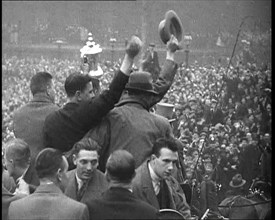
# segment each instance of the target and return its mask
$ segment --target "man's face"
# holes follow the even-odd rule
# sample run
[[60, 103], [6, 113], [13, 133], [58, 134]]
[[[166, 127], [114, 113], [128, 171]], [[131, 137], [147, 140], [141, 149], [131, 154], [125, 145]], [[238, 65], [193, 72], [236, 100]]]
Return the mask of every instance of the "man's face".
[[166, 179], [166, 178], [170, 177], [174, 169], [175, 164], [177, 161], [178, 157], [178, 153], [176, 152], [174, 152], [167, 148], [162, 148], [160, 151], [160, 155], [158, 158], [156, 155], [152, 155], [152, 160], [154, 172], [162, 179]]
[[91, 178], [92, 178], [93, 175], [98, 166], [98, 156], [99, 158], [97, 151], [84, 150], [80, 150], [78, 154], [73, 156], [74, 164], [76, 165], [76, 169], [77, 175], [81, 180], [87, 180]]
[[80, 93], [81, 101], [84, 101], [89, 99], [95, 96], [93, 88], [92, 82], [89, 82], [86, 86], [84, 90]]

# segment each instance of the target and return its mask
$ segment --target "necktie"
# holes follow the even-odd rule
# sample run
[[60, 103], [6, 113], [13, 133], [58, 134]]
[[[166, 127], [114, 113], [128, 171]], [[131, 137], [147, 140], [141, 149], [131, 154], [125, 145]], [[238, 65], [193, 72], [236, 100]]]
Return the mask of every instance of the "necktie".
[[160, 190], [160, 182], [158, 182], [155, 186], [155, 194], [158, 195]]
[[83, 181], [83, 184], [79, 190], [78, 189], [77, 196], [77, 201], [80, 201], [82, 198], [86, 190], [88, 185], [88, 181]]

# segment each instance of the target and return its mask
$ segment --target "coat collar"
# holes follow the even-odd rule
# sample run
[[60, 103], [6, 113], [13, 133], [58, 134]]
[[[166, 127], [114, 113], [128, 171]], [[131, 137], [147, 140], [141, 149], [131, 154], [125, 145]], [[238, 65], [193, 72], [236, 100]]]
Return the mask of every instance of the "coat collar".
[[52, 193], [63, 194], [63, 193], [59, 187], [58, 187], [53, 183], [49, 184], [43, 184], [39, 185], [34, 193]]
[[149, 109], [148, 105], [144, 102], [143, 102], [132, 96], [128, 96], [126, 93], [125, 96], [124, 94], [122, 98], [115, 106], [115, 107], [119, 107], [125, 105], [129, 103], [136, 104], [137, 106], [141, 106], [142, 107], [148, 111], [149, 111]]
[[30, 101], [33, 102], [39, 102], [52, 103], [54, 104], [50, 97], [46, 94], [44, 93], [39, 93], [34, 95], [32, 100]]
[[147, 199], [150, 203], [151, 204], [158, 209], [159, 209], [159, 204], [156, 195], [155, 196], [153, 185], [149, 171], [148, 164], [149, 160], [146, 160], [140, 167], [140, 173], [142, 173], [145, 178], [141, 178], [141, 186], [143, 191], [146, 196]]

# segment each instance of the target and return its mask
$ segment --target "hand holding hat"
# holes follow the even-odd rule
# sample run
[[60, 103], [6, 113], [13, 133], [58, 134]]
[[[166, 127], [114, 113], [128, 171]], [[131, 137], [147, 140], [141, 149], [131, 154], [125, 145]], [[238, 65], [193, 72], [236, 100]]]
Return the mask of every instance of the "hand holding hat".
[[127, 45], [126, 49], [126, 53], [132, 58], [133, 58], [140, 52], [142, 45], [142, 41], [136, 36], [132, 36], [130, 40]]
[[178, 40], [177, 39], [174, 35], [171, 35], [171, 37], [169, 41], [167, 43], [167, 47], [169, 51], [174, 52], [175, 52], [175, 51], [180, 49]]

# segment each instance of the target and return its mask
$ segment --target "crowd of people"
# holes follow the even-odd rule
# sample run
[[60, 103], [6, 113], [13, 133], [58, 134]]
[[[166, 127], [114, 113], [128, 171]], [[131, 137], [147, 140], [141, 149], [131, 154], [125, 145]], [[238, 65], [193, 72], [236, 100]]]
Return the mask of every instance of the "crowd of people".
[[[179, 155], [181, 176], [177, 178], [180, 184], [189, 184], [197, 191], [198, 197], [194, 191], [189, 205], [193, 214], [200, 215], [213, 204], [207, 204], [201, 214], [195, 211], [201, 208], [203, 204], [199, 205], [195, 202], [201, 203], [202, 185], [203, 181], [210, 180], [214, 182], [217, 187], [217, 197], [214, 203], [218, 204], [226, 197], [226, 191], [230, 189], [230, 183], [236, 174], [240, 174], [245, 181], [245, 189], [248, 193], [254, 180], [258, 178], [271, 183], [271, 172], [269, 163], [271, 159], [271, 73], [271, 69], [260, 69], [253, 65], [248, 66], [240, 64], [236, 67], [227, 68], [227, 66], [213, 65], [200, 66], [196, 63], [189, 66], [180, 65], [175, 76], [173, 83], [162, 101], [174, 105], [174, 113], [170, 124], [173, 130], [173, 135], [182, 143]], [[29, 84], [34, 74], [40, 71], [45, 71], [52, 74], [55, 92], [55, 103], [60, 107], [64, 106], [67, 100], [64, 84], [67, 77], [73, 73], [81, 71], [81, 60], [69, 60], [27, 57], [20, 59], [15, 56], [9, 57], [2, 55], [2, 145], [14, 138], [13, 129], [13, 112], [31, 100]], [[101, 89], [107, 89], [114, 75], [115, 70], [119, 68], [121, 61], [115, 63], [99, 61], [104, 74], [100, 79]], [[153, 106], [150, 111], [155, 111]]]

